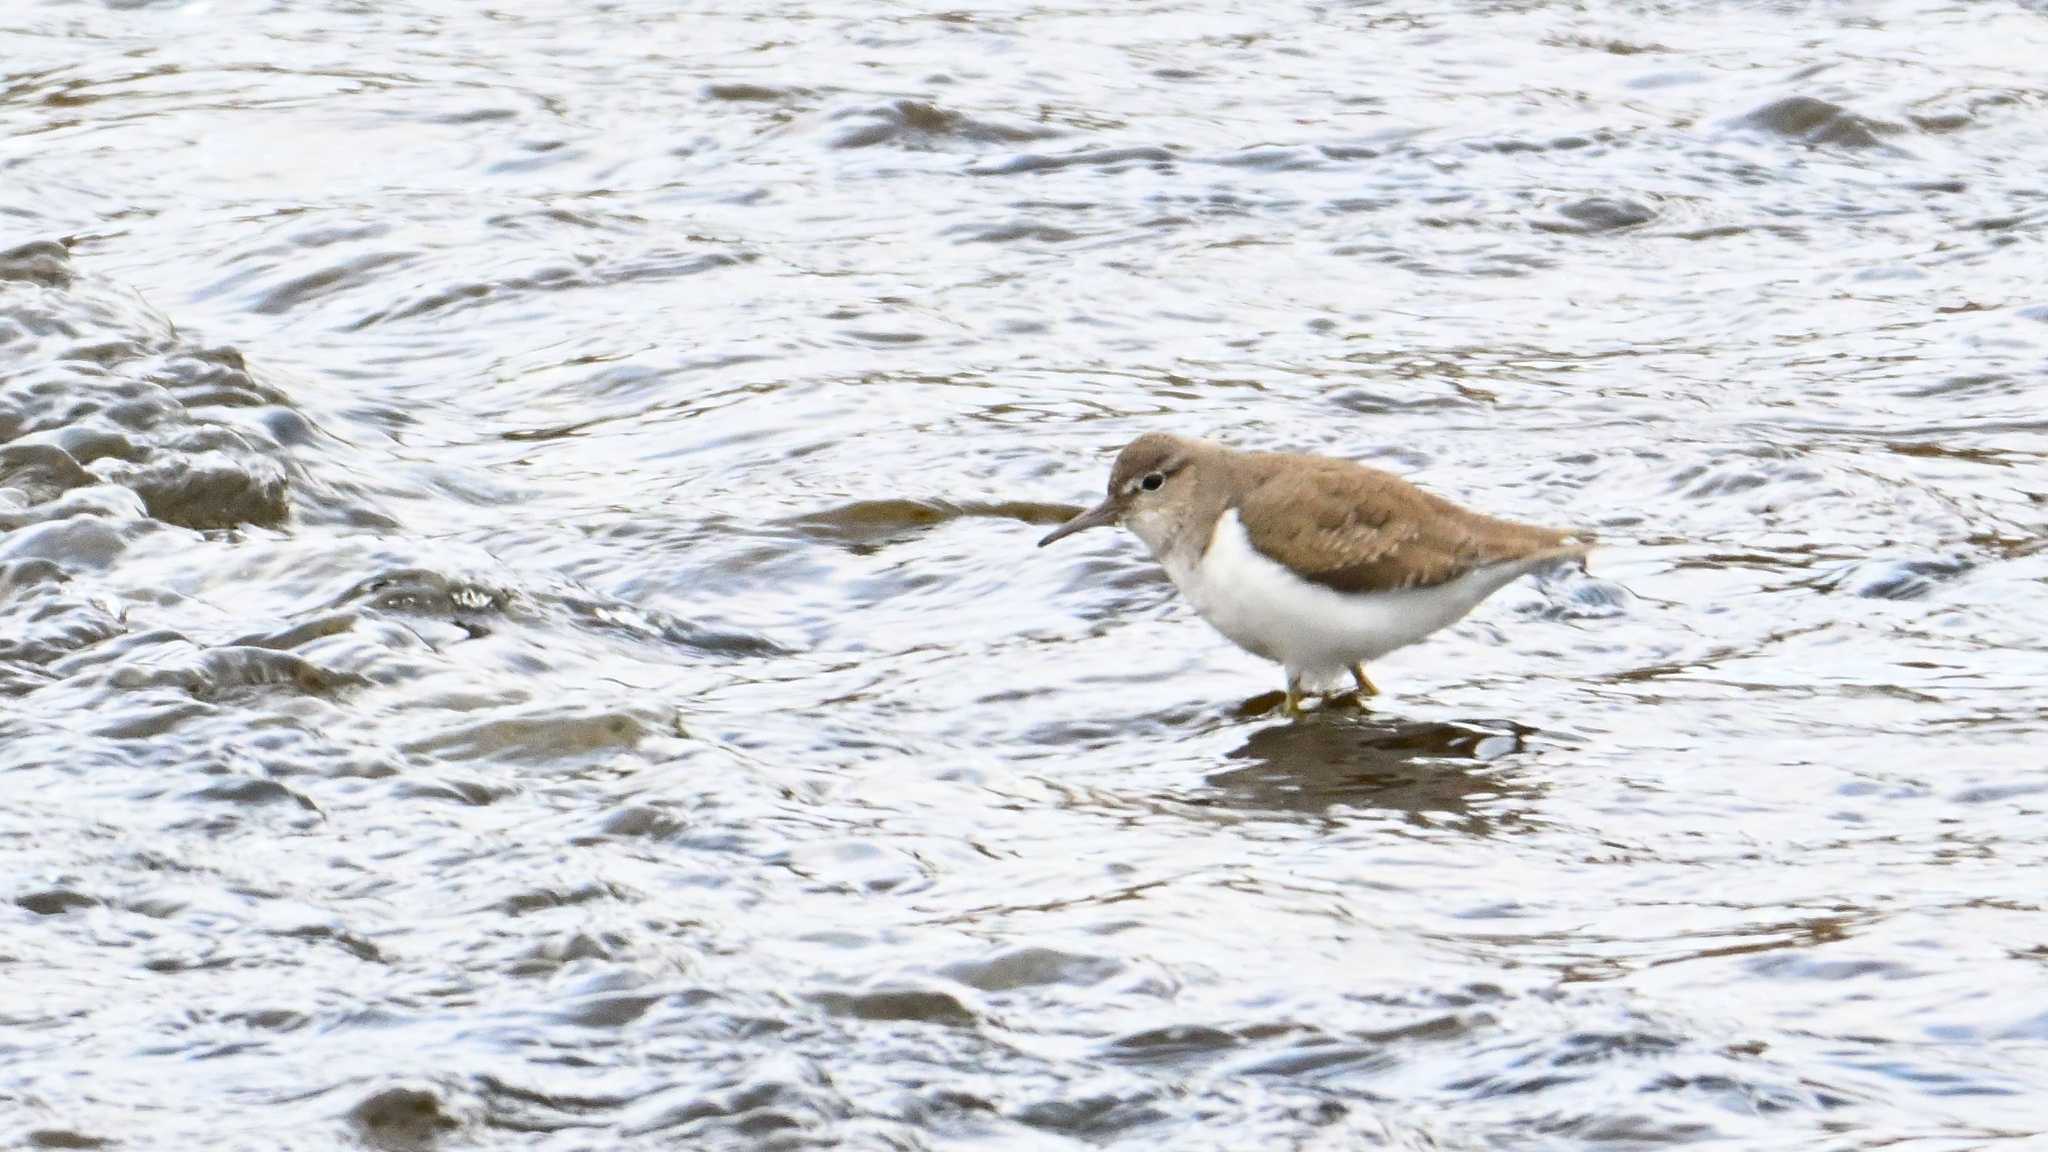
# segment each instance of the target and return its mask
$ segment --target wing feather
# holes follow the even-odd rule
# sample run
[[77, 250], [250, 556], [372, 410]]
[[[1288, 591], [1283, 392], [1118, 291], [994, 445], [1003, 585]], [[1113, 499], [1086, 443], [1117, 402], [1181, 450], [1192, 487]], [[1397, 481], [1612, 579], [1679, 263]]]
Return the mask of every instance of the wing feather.
[[1284, 465], [1262, 469], [1266, 474], [1239, 502], [1240, 518], [1254, 548], [1316, 583], [1345, 592], [1426, 587], [1448, 582], [1476, 569], [1516, 561], [1533, 561], [1584, 553], [1584, 537], [1478, 514], [1420, 489], [1395, 476], [1351, 462], [1314, 457], [1286, 457]]

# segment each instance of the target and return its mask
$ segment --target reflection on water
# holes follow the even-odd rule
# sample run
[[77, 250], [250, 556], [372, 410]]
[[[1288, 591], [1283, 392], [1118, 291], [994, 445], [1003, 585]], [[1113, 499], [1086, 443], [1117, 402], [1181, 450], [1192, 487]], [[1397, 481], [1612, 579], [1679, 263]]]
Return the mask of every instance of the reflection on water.
[[1227, 753], [1227, 760], [1252, 763], [1204, 777], [1217, 794], [1211, 802], [1242, 808], [1313, 814], [1336, 809], [1396, 812], [1419, 824], [1449, 824], [1479, 836], [1493, 833], [1498, 822], [1512, 819], [1518, 801], [1533, 796], [1540, 786], [1517, 780], [1512, 769], [1495, 765], [1521, 750], [1530, 731], [1508, 722], [1423, 722], [1338, 714], [1317, 714], [1300, 722], [1262, 726], [1241, 746]]
[[[0, 838], [14, 886], [0, 897], [0, 1115], [25, 1147], [1219, 1148], [2018, 1148], [2048, 1134], [2042, 977], [2044, 521], [2041, 14], [2013, 5], [1183, 5], [1171, 10], [861, 6], [169, 0], [8, 6], [0, 30]], [[1287, 722], [1235, 704], [1279, 679], [1196, 621], [1126, 533], [1034, 549], [1045, 528], [1097, 497], [1109, 451], [1152, 428], [1363, 458], [1480, 508], [1599, 530], [1591, 577], [1506, 589], [1460, 626], [1374, 666], [1386, 696]]]

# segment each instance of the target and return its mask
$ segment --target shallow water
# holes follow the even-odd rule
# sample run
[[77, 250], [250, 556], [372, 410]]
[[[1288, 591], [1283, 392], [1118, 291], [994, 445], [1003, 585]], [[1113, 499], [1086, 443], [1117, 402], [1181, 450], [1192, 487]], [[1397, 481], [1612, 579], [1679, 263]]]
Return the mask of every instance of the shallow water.
[[[2047, 17], [2008, 5], [1185, 5], [1112, 9], [403, 3], [109, 2], [10, 6], [0, 28], [0, 841], [11, 867], [0, 935], [0, 1128], [27, 1147], [1442, 1148], [2019, 1148], [2048, 1137], [2048, 919], [2043, 919], [2048, 305], [2042, 294]], [[1488, 511], [1601, 532], [1593, 577], [1510, 588], [1457, 628], [1374, 667], [1386, 697], [1295, 723], [1243, 708], [1280, 678], [1197, 622], [1129, 536], [1097, 532], [1039, 553], [1042, 528], [1098, 493], [1114, 446], [1153, 427], [1368, 459]]]

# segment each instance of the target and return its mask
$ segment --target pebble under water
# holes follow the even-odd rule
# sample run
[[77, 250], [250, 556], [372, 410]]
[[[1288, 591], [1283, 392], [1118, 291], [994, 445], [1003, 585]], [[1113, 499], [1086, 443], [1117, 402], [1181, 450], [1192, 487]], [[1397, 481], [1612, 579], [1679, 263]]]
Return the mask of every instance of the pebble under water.
[[[2048, 15], [2021, 4], [1427, 3], [954, 8], [934, 5], [33, 0], [0, 12], [0, 1087], [0, 1146], [29, 1148], [1436, 1149], [2027, 1149], [2048, 1143], [2048, 640], [2048, 296], [2043, 293]], [[1514, 585], [1457, 627], [1373, 666], [1385, 696], [1293, 722], [1251, 706], [1282, 679], [1202, 625], [1127, 533], [1032, 544], [1102, 486], [1115, 447], [1153, 428], [1364, 459], [1487, 512], [1599, 532], [1591, 575]]]

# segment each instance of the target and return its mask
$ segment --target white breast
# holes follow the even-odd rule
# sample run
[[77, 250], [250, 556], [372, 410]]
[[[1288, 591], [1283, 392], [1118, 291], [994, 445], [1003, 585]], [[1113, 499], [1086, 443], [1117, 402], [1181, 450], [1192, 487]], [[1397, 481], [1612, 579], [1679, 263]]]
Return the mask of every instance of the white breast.
[[1220, 517], [1201, 557], [1167, 556], [1161, 558], [1170, 578], [1204, 619], [1245, 650], [1285, 665], [1289, 675], [1318, 680], [1336, 677], [1355, 662], [1371, 661], [1459, 620], [1486, 597], [1534, 567], [1523, 561], [1478, 569], [1438, 586], [1349, 595], [1306, 581], [1254, 549], [1234, 508]]

